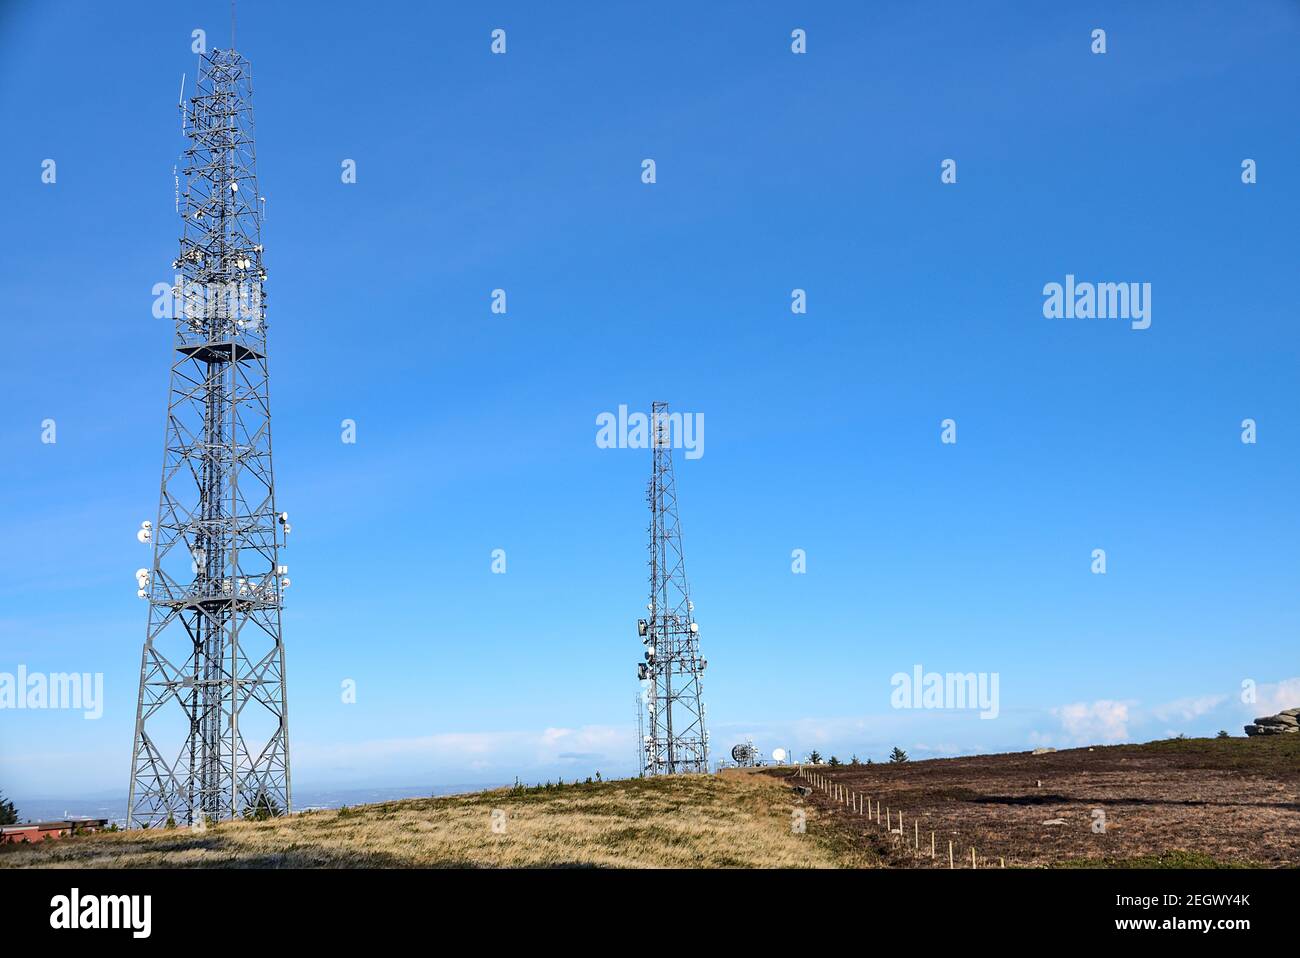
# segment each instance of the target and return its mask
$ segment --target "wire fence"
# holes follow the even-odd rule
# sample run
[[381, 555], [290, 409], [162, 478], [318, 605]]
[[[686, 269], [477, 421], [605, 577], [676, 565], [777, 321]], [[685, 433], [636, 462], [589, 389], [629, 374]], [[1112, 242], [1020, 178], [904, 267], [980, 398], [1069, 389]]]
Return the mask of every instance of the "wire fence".
[[[872, 796], [852, 789], [815, 769], [799, 766], [795, 775], [859, 818], [883, 830], [897, 852], [908, 855], [918, 863], [926, 861], [941, 868], [946, 856], [948, 868], [1006, 868], [1006, 857], [981, 857], [973, 844], [962, 846], [961, 842], [945, 836], [946, 848], [942, 847], [933, 823], [916, 816], [909, 818], [905, 809], [892, 807]], [[949, 830], [944, 835], [955, 834]]]

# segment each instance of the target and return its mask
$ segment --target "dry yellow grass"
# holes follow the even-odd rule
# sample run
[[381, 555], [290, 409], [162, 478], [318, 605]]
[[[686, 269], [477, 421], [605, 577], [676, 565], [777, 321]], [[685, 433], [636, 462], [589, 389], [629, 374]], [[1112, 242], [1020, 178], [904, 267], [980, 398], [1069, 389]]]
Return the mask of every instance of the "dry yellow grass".
[[[724, 774], [570, 785], [541, 791], [504, 790], [307, 813], [265, 822], [226, 822], [197, 835], [185, 828], [98, 834], [29, 846], [7, 846], [0, 856], [0, 866], [15, 867], [731, 867], [851, 867], [869, 864], [862, 851], [845, 844], [821, 812], [766, 775]], [[799, 835], [791, 827], [794, 808], [806, 809], [807, 832]], [[503, 812], [504, 831], [493, 831], [493, 809]]]

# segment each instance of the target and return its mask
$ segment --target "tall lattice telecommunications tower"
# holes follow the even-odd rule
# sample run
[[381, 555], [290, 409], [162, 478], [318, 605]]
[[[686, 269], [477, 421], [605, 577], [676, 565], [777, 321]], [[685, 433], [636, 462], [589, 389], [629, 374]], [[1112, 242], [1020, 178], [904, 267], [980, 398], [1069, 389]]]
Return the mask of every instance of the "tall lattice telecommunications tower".
[[290, 530], [287, 513], [277, 513], [272, 467], [260, 195], [256, 179], [250, 62], [232, 49], [203, 54], [194, 93], [182, 105], [184, 186], [177, 182], [177, 209], [184, 218], [173, 295], [177, 308], [157, 524], [145, 521], [137, 538], [152, 545], [152, 566], [138, 571], [139, 595], [150, 603], [143, 649], [127, 824], [144, 828], [166, 823], [200, 825], [210, 819], [285, 814], [291, 802], [282, 606], [289, 580], [279, 554]]
[[668, 412], [667, 402], [652, 403], [650, 430], [654, 469], [648, 490], [650, 510], [650, 592], [647, 617], [638, 621], [638, 631], [646, 648], [637, 672], [644, 685], [645, 731], [642, 736], [642, 774], [647, 775], [708, 772], [708, 748], [701, 680], [707, 663], [700, 655], [698, 631], [686, 578], [672, 454], [672, 436], [680, 433], [681, 423]]

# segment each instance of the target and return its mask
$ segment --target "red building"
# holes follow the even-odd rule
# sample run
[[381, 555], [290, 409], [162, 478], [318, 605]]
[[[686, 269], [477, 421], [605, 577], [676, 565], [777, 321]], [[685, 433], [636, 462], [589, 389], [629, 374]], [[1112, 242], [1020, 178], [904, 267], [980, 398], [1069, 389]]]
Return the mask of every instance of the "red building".
[[107, 827], [108, 819], [70, 819], [57, 821], [37, 822], [0, 826], [0, 844], [8, 843], [39, 842], [47, 838], [56, 839], [75, 833], [97, 831]]

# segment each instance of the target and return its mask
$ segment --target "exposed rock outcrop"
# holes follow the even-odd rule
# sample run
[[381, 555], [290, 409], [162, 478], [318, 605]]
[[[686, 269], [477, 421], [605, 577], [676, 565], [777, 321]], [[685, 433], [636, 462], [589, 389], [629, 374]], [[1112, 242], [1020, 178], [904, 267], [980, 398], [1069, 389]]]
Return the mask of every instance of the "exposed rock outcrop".
[[1249, 724], [1244, 727], [1247, 736], [1255, 736], [1294, 733], [1300, 733], [1300, 707], [1285, 710], [1275, 715], [1255, 718], [1255, 724]]

